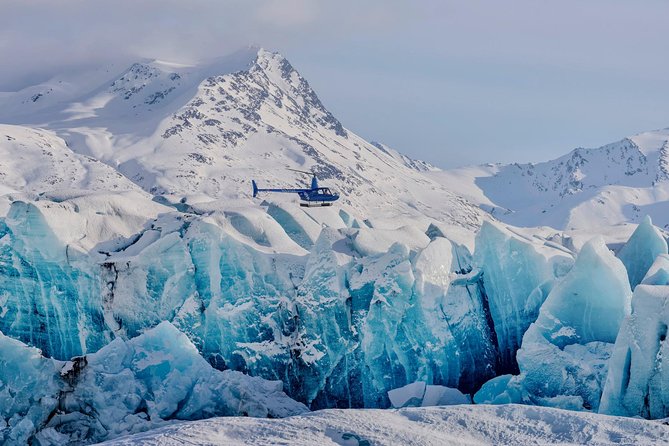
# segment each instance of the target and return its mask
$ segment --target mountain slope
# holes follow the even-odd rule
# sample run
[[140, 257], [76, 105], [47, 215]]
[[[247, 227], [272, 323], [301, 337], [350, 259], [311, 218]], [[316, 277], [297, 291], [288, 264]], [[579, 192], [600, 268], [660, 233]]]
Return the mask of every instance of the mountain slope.
[[646, 215], [651, 215], [655, 223], [662, 227], [669, 228], [669, 129], [642, 133], [596, 149], [577, 149], [557, 159], [537, 164], [490, 165], [443, 172], [429, 172], [430, 177], [459, 192], [502, 221], [519, 226], [538, 226], [545, 225], [560, 229], [584, 229], [596, 227], [602, 228], [630, 222], [637, 223]]
[[114, 169], [105, 164], [90, 157], [73, 152], [67, 145], [65, 141], [51, 132], [27, 127], [0, 124], [0, 187], [3, 192], [25, 192], [29, 194], [36, 194], [58, 190], [119, 191], [140, 191], [141, 189]]

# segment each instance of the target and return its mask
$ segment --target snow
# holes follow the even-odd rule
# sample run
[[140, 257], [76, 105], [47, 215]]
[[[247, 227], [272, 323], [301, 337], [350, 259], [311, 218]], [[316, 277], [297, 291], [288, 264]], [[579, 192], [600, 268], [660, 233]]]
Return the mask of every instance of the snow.
[[69, 148], [64, 140], [50, 131], [19, 126], [0, 124], [0, 177], [6, 192], [25, 192], [35, 196], [41, 193], [62, 190], [117, 191], [140, 191], [141, 189], [114, 169], [95, 159], [78, 154]]
[[429, 177], [459, 193], [505, 223], [518, 226], [549, 226], [562, 230], [586, 230], [593, 227], [600, 228], [630, 223], [640, 223], [645, 215], [650, 215], [661, 228], [669, 227], [667, 200], [669, 196], [669, 128], [640, 134], [594, 149], [579, 148], [557, 159], [535, 164], [490, 165], [464, 168], [448, 171], [429, 172]]
[[[219, 60], [183, 67], [152, 61], [142, 61], [121, 72], [111, 81], [100, 79], [99, 87], [82, 90], [81, 97], [62, 98], [57, 104], [37, 110], [31, 104], [23, 104], [24, 113], [5, 113], [0, 102], [0, 122], [45, 127], [65, 140], [73, 152], [93, 157], [152, 195], [207, 196], [209, 200], [250, 197], [250, 180], [290, 187], [302, 186], [307, 180], [285, 168], [316, 169], [322, 183], [344, 193], [339, 206], [352, 215], [363, 215], [385, 220], [401, 216], [405, 222], [421, 220], [426, 227], [433, 218], [472, 230], [486, 217], [485, 213], [445, 187], [423, 175], [424, 165], [399, 155], [393, 150], [372, 145], [348, 130], [325, 108], [304, 78], [280, 55], [265, 50], [249, 48]], [[4, 102], [19, 102], [25, 91], [4, 98]], [[294, 197], [285, 197], [293, 208]]]
[[479, 405], [409, 408], [394, 410], [326, 410], [279, 420], [240, 418], [222, 418], [177, 424], [110, 442], [104, 445], [157, 445], [166, 446], [187, 444], [200, 445], [262, 445], [274, 444], [309, 445], [472, 445], [586, 444], [594, 446], [616, 444], [655, 445], [669, 442], [669, 428], [662, 423], [636, 419], [572, 412], [557, 409], [514, 405], [499, 406]]

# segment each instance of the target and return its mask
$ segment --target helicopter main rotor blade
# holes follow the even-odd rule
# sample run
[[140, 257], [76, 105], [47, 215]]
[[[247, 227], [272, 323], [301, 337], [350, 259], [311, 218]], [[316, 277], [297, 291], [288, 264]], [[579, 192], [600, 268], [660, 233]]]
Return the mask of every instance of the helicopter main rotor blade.
[[305, 174], [312, 176], [315, 176], [315, 173], [301, 170], [289, 168], [285, 168], [288, 170]]

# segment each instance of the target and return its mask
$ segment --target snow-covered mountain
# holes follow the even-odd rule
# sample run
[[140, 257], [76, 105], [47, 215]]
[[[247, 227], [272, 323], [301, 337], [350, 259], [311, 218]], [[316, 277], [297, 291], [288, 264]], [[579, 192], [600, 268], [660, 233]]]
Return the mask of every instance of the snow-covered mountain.
[[[117, 77], [80, 96], [40, 104], [42, 97], [32, 102], [36, 90], [32, 88], [0, 98], [0, 122], [46, 127], [62, 137], [75, 152], [92, 157], [109, 165], [151, 194], [168, 196], [177, 201], [249, 197], [251, 178], [266, 186], [302, 187], [308, 179], [286, 169], [290, 168], [314, 171], [323, 183], [343, 193], [342, 207], [352, 213], [382, 217], [431, 218], [474, 229], [487, 217], [485, 213], [445, 187], [420, 174], [433, 167], [404, 156], [382, 145], [369, 143], [345, 128], [323, 105], [305, 79], [280, 55], [260, 49], [250, 49], [193, 67], [155, 61], [135, 64]], [[54, 87], [43, 85], [45, 93]]]
[[638, 223], [646, 215], [650, 215], [657, 224], [669, 229], [669, 129], [642, 133], [595, 149], [576, 149], [566, 155], [551, 161], [533, 164], [491, 165], [432, 173], [431, 177], [457, 191], [502, 221], [519, 226], [549, 226], [559, 229], [574, 229], [603, 228], [626, 223]]

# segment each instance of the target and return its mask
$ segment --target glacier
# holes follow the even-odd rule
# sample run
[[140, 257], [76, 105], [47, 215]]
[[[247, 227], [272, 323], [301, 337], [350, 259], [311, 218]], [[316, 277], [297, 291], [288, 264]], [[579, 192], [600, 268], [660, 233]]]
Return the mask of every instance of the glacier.
[[[498, 354], [480, 271], [472, 266], [473, 257], [466, 246], [439, 236], [410, 231], [403, 237], [412, 247], [396, 242], [383, 251], [376, 242], [392, 233], [348, 227], [340, 215], [339, 228], [325, 227], [307, 252], [269, 214], [262, 227], [250, 226], [258, 215], [245, 213], [208, 215], [184, 214], [167, 209], [132, 236], [95, 244], [89, 253], [71, 244], [49, 225], [65, 216], [76, 222], [87, 209], [84, 201], [75, 210], [66, 199], [60, 202], [40, 201], [40, 206], [15, 200], [3, 223], [2, 294], [0, 319], [5, 339], [31, 354], [41, 375], [27, 372], [21, 386], [30, 386], [29, 379], [55, 383], [45, 396], [28, 395], [20, 407], [6, 406], [7, 438], [19, 443], [34, 438], [45, 444], [62, 442], [65, 438], [86, 442], [148, 429], [161, 420], [198, 418], [236, 413], [283, 416], [298, 409], [327, 407], [389, 407], [388, 391], [419, 380], [432, 388], [453, 387], [469, 393], [496, 374]], [[254, 388], [272, 402], [285, 391], [288, 410], [272, 412], [245, 394], [238, 404], [231, 404], [225, 387], [213, 387], [221, 369], [226, 381], [237, 383], [237, 372], [258, 377]], [[26, 420], [19, 428], [12, 425], [17, 420]]]
[[[231, 413], [228, 406], [214, 404], [216, 391], [202, 390], [207, 385], [174, 377], [180, 384], [169, 391], [157, 386], [169, 377], [151, 369], [146, 375], [122, 358], [115, 363], [108, 357], [127, 356], [140, 341], [147, 361], [156, 361], [173, 346], [157, 343], [160, 337], [177, 337], [186, 350], [175, 352], [172, 363], [187, 357], [198, 364], [199, 375], [236, 371], [278, 384], [256, 386], [262, 394], [285, 394], [287, 406], [306, 408], [390, 407], [393, 390], [421, 384], [430, 402], [445, 387], [473, 396], [474, 403], [526, 403], [597, 412], [609, 368], [618, 330], [630, 311], [631, 290], [628, 270], [599, 238], [586, 243], [577, 254], [552, 239], [529, 237], [522, 229], [485, 222], [475, 240], [449, 239], [434, 225], [419, 231], [403, 227], [393, 230], [372, 228], [336, 210], [307, 211], [310, 219], [287, 219], [280, 202], [258, 209], [237, 208], [231, 211], [196, 205], [184, 212], [165, 206], [157, 217], [137, 226], [135, 234], [81, 245], [57, 227], [67, 218], [76, 226], [91, 204], [85, 200], [65, 197], [58, 201], [13, 201], [3, 222], [1, 332], [26, 344], [43, 369], [52, 371], [35, 379], [54, 382], [46, 397], [29, 396], [27, 406], [39, 405], [41, 412], [12, 408], [5, 416], [8, 427], [12, 417], [31, 420], [33, 427], [13, 428], [5, 434], [23, 438], [65, 438], [58, 435], [80, 436], [81, 441], [99, 440], [154, 427], [145, 420], [196, 419]], [[116, 385], [136, 390], [130, 402], [115, 396], [121, 406], [96, 406], [100, 392], [113, 392]], [[626, 246], [657, 245], [658, 231], [639, 228]], [[146, 392], [176, 393], [158, 406], [146, 403]], [[189, 390], [196, 386], [201, 399], [195, 409], [184, 409]], [[665, 272], [657, 264], [649, 269], [646, 281], [662, 282]], [[237, 412], [266, 416], [272, 412], [249, 408]], [[78, 369], [74, 387], [63, 368]], [[321, 219], [322, 227], [296, 223]], [[122, 374], [105, 385], [102, 376]], [[615, 397], [605, 396], [603, 410], [607, 409]], [[650, 286], [642, 283], [635, 294]]]
[[[296, 244], [277, 222], [269, 217], [262, 228], [249, 228], [251, 217], [242, 213], [214, 218], [167, 211], [134, 235], [111, 244], [97, 244], [97, 254], [84, 253], [61, 241], [49, 228], [49, 209], [15, 201], [5, 222], [3, 270], [2, 330], [60, 360], [95, 352], [116, 338], [129, 339], [167, 319], [187, 335], [212, 365], [284, 382], [288, 392], [314, 407], [387, 407], [386, 391], [419, 380], [456, 387], [470, 391], [495, 374], [497, 349], [487, 312], [480, 271], [472, 269], [472, 256], [466, 247], [446, 239], [409, 231], [407, 238], [413, 249], [400, 242], [371, 254], [363, 241], [376, 231], [348, 227], [340, 217], [339, 228], [324, 228], [309, 253]], [[382, 229], [372, 240], [388, 236]], [[78, 213], [72, 211], [68, 218], [78, 219]]]

